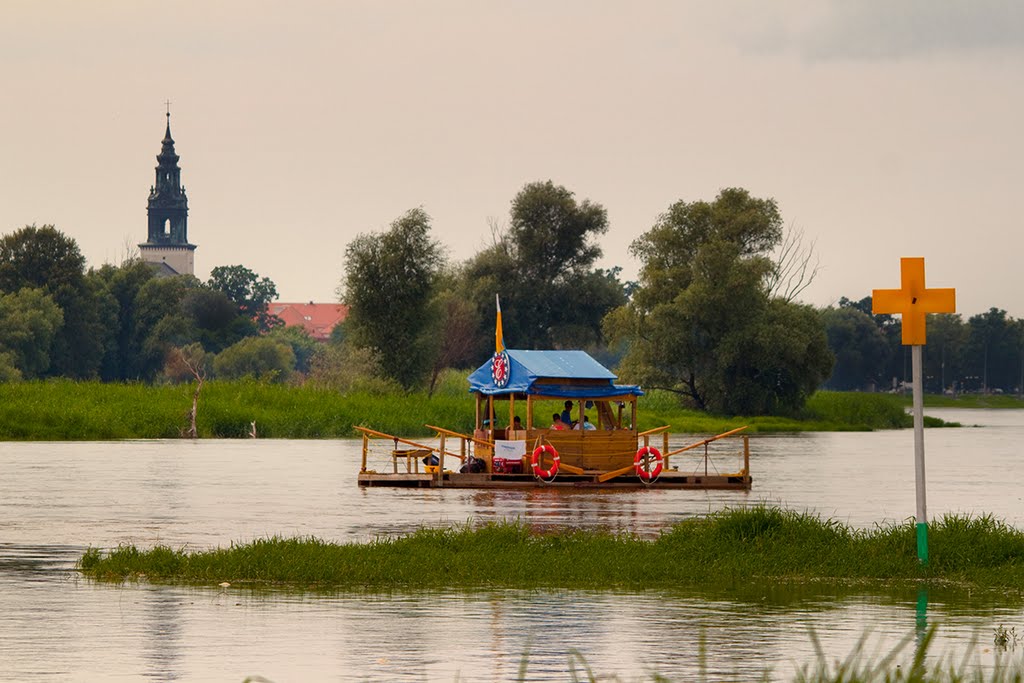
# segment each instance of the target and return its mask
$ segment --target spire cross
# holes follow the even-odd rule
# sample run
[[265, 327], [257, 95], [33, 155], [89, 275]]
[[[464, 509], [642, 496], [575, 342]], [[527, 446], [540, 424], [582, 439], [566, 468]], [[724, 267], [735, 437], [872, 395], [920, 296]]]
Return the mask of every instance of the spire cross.
[[901, 258], [901, 289], [873, 289], [872, 308], [874, 314], [902, 314], [902, 345], [924, 345], [926, 341], [926, 314], [931, 313], [955, 313], [955, 288], [939, 288], [929, 289], [925, 288], [924, 258]]
[[169, 100], [165, 100], [166, 113], [169, 119], [169, 107], [171, 103]]

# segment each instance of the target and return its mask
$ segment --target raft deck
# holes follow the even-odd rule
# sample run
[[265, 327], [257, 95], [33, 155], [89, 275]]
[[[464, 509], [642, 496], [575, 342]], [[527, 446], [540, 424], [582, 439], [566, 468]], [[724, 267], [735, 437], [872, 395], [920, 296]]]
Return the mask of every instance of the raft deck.
[[558, 488], [643, 489], [746, 490], [751, 489], [752, 477], [748, 474], [714, 474], [706, 475], [668, 471], [662, 473], [654, 482], [646, 482], [637, 476], [621, 476], [613, 480], [601, 482], [598, 478], [601, 472], [558, 475], [554, 481], [542, 481], [530, 474], [511, 474], [446, 472], [439, 478], [437, 474], [425, 473], [393, 473], [359, 472], [357, 485], [368, 487], [402, 487], [472, 489], [519, 489], [545, 487]]
[[[616, 462], [598, 453], [594, 455], [578, 448], [575, 458], [564, 458], [556, 476], [542, 478], [533, 473], [529, 449], [523, 458], [520, 472], [512, 473], [495, 467], [494, 442], [427, 424], [434, 431], [438, 440], [438, 445], [425, 444], [363, 427], [355, 427], [362, 435], [362, 465], [356, 481], [359, 486], [430, 488], [520, 489], [545, 487], [562, 488], [640, 489], [649, 488], [708, 490], [750, 490], [752, 483], [749, 468], [749, 437], [737, 435], [743, 427], [670, 451], [667, 426], [639, 433], [626, 431], [621, 434], [633, 444], [642, 443], [642, 451], [648, 448], [653, 437], [660, 436], [663, 444], [656, 476], [640, 471], [631, 457]], [[742, 439], [742, 450], [728, 453], [724, 457], [738, 458], [737, 472], [720, 469], [708, 447], [715, 442], [720, 447], [729, 436]], [[551, 440], [569, 451], [567, 438], [587, 443], [604, 443], [596, 433], [547, 433]], [[704, 454], [682, 468], [670, 459], [702, 447]], [[482, 472], [457, 471], [473, 457], [485, 468]], [[391, 448], [371, 459], [372, 443], [382, 444], [391, 441]], [[571, 459], [576, 465], [565, 463]]]

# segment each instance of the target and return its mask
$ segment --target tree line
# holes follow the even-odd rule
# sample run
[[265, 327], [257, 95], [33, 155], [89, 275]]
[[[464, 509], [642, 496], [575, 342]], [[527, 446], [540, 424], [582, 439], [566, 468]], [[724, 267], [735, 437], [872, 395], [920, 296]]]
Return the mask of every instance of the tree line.
[[[871, 315], [869, 299], [818, 310], [795, 299], [815, 274], [808, 252], [785, 224], [774, 199], [754, 197], [743, 188], [725, 188], [713, 200], [675, 201], [633, 240], [628, 252], [641, 263], [637, 281], [622, 281], [620, 269], [595, 267], [602, 254], [598, 241], [610, 225], [605, 207], [550, 181], [528, 182], [512, 199], [507, 217], [490, 221], [488, 242], [468, 260], [455, 262], [432, 234], [432, 219], [422, 207], [410, 209], [382, 230], [361, 233], [346, 245], [337, 297], [349, 307], [348, 317], [326, 344], [311, 340], [301, 328], [284, 328], [266, 309], [277, 293], [273, 282], [240, 265], [215, 267], [207, 283], [190, 276], [158, 277], [138, 259], [88, 270], [75, 241], [50, 226], [28, 226], [0, 239], [0, 381], [54, 377], [97, 378], [107, 381], [178, 381], [200, 376], [251, 377], [273, 381], [306, 381], [341, 390], [434, 390], [443, 369], [476, 367], [492, 354], [496, 293], [501, 297], [506, 341], [513, 348], [582, 348], [619, 373], [621, 380], [674, 393], [687, 406], [723, 414], [797, 414], [816, 388], [881, 389], [906, 375], [898, 318]], [[965, 390], [1019, 387], [1021, 324], [995, 309], [964, 323], [957, 315], [935, 316], [930, 322], [925, 358], [928, 390], [938, 391], [954, 382]]]
[[493, 338], [494, 294], [500, 294], [506, 340], [513, 348], [584, 348], [618, 370], [622, 379], [675, 393], [695, 408], [724, 413], [794, 413], [830, 374], [833, 359], [818, 310], [793, 300], [801, 289], [806, 263], [792, 262], [802, 254], [787, 239], [776, 201], [753, 197], [744, 188], [725, 188], [713, 201], [675, 202], [629, 248], [642, 265], [638, 282], [621, 282], [619, 268], [605, 270], [593, 266], [602, 253], [596, 239], [608, 229], [607, 211], [598, 203], [577, 199], [568, 189], [547, 181], [529, 183], [513, 198], [507, 222], [492, 222], [491, 243], [464, 263], [446, 261], [442, 244], [430, 237], [431, 219], [422, 208], [411, 209], [383, 232], [362, 234], [348, 245], [339, 296], [351, 309], [344, 331], [350, 343], [377, 358], [384, 374], [408, 388], [432, 384], [441, 368], [475, 366], [488, 357]]
[[112, 381], [139, 381], [174, 380], [189, 376], [187, 363], [227, 378], [247, 375], [254, 357], [260, 359], [260, 374], [284, 377], [309, 355], [316, 342], [290, 329], [279, 329], [280, 321], [267, 314], [267, 304], [277, 296], [275, 284], [240, 265], [215, 267], [206, 283], [192, 276], [157, 277], [150, 266], [136, 259], [88, 270], [77, 243], [51, 225], [30, 225], [0, 238], [0, 382], [58, 377]]
[[[1024, 321], [1012, 319], [1003, 309], [990, 308], [987, 312], [971, 316], [965, 321], [960, 314], [931, 314], [927, 321], [927, 342], [923, 349], [923, 383], [926, 392], [954, 394], [961, 392], [1002, 393], [1020, 393], [1024, 383]], [[842, 297], [838, 303], [822, 312], [830, 347], [836, 358], [834, 371], [825, 384], [827, 388], [839, 390], [897, 390], [911, 381], [910, 348], [901, 344], [902, 327], [900, 317], [873, 314], [871, 296], [855, 301]]]

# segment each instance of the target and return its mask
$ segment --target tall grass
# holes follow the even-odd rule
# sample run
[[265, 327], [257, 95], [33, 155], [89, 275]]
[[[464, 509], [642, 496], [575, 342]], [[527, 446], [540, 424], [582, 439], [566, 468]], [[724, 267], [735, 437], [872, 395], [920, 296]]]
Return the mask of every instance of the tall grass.
[[78, 562], [81, 572], [105, 580], [145, 576], [151, 579], [195, 583], [239, 582], [376, 589], [435, 586], [466, 587], [634, 589], [748, 582], [753, 577], [771, 580], [830, 580], [943, 581], [983, 587], [1015, 587], [1024, 582], [1024, 533], [987, 516], [972, 517], [949, 515], [932, 524], [930, 566], [924, 567], [917, 561], [915, 526], [912, 521], [862, 531], [815, 515], [762, 506], [718, 512], [705, 518], [682, 521], [653, 540], [604, 531], [568, 530], [541, 534], [520, 523], [496, 523], [478, 527], [424, 528], [404, 537], [378, 539], [369, 543], [336, 544], [313, 538], [265, 538], [213, 550], [191, 551], [160, 546], [146, 551], [127, 545], [106, 553], [91, 548]]
[[[437, 424], [460, 430], [473, 429], [473, 403], [468, 396], [405, 394], [339, 393], [310, 386], [299, 387], [246, 381], [211, 381], [204, 384], [199, 400], [197, 427], [201, 437], [235, 438], [248, 435], [254, 420], [258, 436], [270, 438], [337, 438], [354, 436], [353, 425], [361, 425], [406, 435], [429, 434], [424, 423]], [[106, 384], [97, 382], [50, 381], [0, 385], [0, 440], [97, 440], [135, 438], [172, 438], [180, 436], [187, 423], [187, 412], [191, 406], [193, 385]]]
[[805, 414], [811, 419], [831, 424], [848, 426], [855, 429], [887, 429], [908, 427], [912, 426], [912, 418], [906, 411], [904, 402], [901, 398], [891, 394], [820, 391], [812, 395], [805, 406]]
[[[254, 420], [258, 436], [270, 438], [338, 438], [354, 436], [352, 425], [361, 425], [387, 432], [409, 436], [428, 435], [425, 424], [436, 424], [467, 433], [474, 427], [474, 399], [468, 392], [464, 371], [443, 372], [432, 396], [423, 393], [374, 393], [366, 391], [343, 394], [309, 385], [294, 386], [244, 381], [212, 381], [205, 383], [199, 401], [197, 427], [201, 437], [246, 437]], [[97, 382], [63, 381], [0, 384], [0, 440], [95, 440], [137, 438], [173, 438], [181, 435], [191, 403], [193, 385], [106, 384]], [[803, 419], [716, 416], [683, 408], [675, 395], [654, 390], [639, 399], [639, 429], [644, 430], [668, 424], [677, 432], [720, 433], [745, 424], [754, 432], [899, 428], [910, 424], [900, 399], [890, 395], [819, 392], [810, 399]], [[545, 425], [542, 409], [536, 420]], [[508, 419], [503, 406], [501, 424]], [[525, 404], [517, 412], [525, 418]]]

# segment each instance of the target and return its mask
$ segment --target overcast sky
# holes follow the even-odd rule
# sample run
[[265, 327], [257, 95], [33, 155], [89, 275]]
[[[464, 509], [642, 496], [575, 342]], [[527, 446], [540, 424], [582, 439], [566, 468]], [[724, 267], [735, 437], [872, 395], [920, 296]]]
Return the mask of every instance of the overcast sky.
[[925, 256], [929, 286], [957, 288], [958, 311], [968, 316], [996, 306], [1024, 318], [1024, 133], [1024, 4], [1010, 0], [777, 2], [335, 1], [319, 2], [80, 0], [2, 0], [0, 21], [0, 232], [51, 223], [78, 241], [90, 265], [121, 261], [128, 247], [146, 239], [146, 202], [165, 125], [164, 100], [171, 100], [171, 125], [189, 198], [189, 231], [201, 279], [216, 265], [242, 264], [275, 281], [282, 300], [335, 301], [346, 245], [360, 232], [381, 230], [411, 207], [423, 206], [451, 259], [465, 260], [489, 242], [488, 219], [506, 220], [511, 199], [526, 182], [549, 179], [607, 208], [611, 229], [601, 240], [604, 266], [621, 265], [627, 278], [638, 271], [627, 246], [676, 200], [711, 200], [722, 187], [739, 186], [777, 201], [785, 219], [815, 242], [822, 269], [803, 299], [818, 306], [898, 286], [900, 256]]

